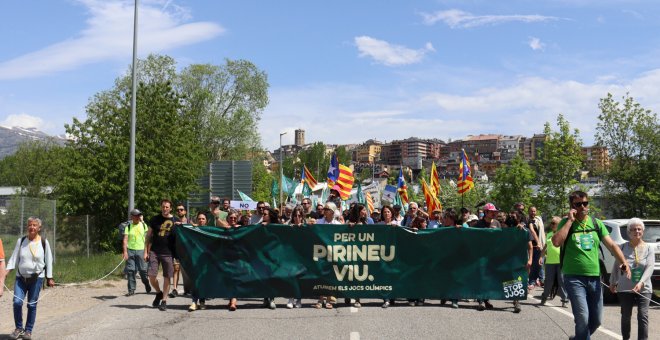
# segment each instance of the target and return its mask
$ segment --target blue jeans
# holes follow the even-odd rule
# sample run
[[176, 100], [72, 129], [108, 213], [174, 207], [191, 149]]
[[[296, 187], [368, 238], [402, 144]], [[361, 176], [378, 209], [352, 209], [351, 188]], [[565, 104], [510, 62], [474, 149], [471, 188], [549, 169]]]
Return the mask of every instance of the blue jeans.
[[38, 277], [35, 282], [28, 284], [19, 276], [17, 276], [14, 286], [14, 292], [13, 307], [15, 326], [16, 329], [23, 329], [23, 323], [22, 312], [23, 300], [25, 300], [26, 293], [28, 298], [27, 303], [27, 321], [25, 327], [25, 332], [32, 332], [36, 319], [36, 315], [37, 303], [44, 278]]
[[590, 335], [594, 333], [601, 324], [603, 307], [602, 290], [599, 277], [589, 276], [564, 275], [564, 285], [570, 301], [575, 323], [575, 340], [586, 340], [590, 339]]

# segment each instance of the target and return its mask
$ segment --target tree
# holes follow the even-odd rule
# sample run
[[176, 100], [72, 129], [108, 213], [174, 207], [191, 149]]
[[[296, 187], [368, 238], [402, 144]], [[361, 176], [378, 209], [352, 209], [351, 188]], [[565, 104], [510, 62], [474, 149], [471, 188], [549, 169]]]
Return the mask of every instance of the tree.
[[513, 206], [516, 202], [523, 202], [528, 207], [531, 203], [532, 192], [530, 185], [534, 184], [535, 174], [533, 170], [518, 153], [506, 166], [499, 167], [496, 172], [495, 177], [492, 182], [492, 186], [491, 197], [500, 209], [508, 209]]
[[302, 165], [306, 165], [309, 170], [317, 181], [321, 181], [327, 177], [327, 171], [330, 161], [330, 155], [326, 155], [326, 147], [324, 143], [320, 142], [316, 142], [311, 147], [301, 151], [298, 155], [299, 162], [297, 165], [302, 169]]
[[462, 195], [459, 194], [456, 186], [456, 180], [440, 180], [441, 185], [439, 199], [444, 208], [451, 208], [460, 209], [461, 207], [465, 207], [469, 209], [474, 213], [476, 205], [480, 203], [488, 200], [487, 189], [487, 185], [479, 181], [475, 181], [475, 185], [473, 189]]
[[610, 93], [606, 97], [601, 99], [599, 105], [600, 113], [596, 131], [596, 141], [598, 145], [607, 147], [612, 164], [605, 174], [606, 182], [605, 193], [609, 201], [609, 207], [615, 216], [660, 217], [660, 146], [660, 125], [657, 114], [644, 108], [626, 93], [622, 103], [615, 101]]
[[[87, 106], [87, 120], [81, 121], [75, 118], [72, 124], [65, 125], [67, 133], [74, 137], [67, 149], [69, 164], [61, 170], [66, 173], [58, 192], [63, 202], [64, 211], [75, 214], [89, 214], [97, 216], [99, 237], [102, 247], [110, 249], [115, 225], [126, 218], [128, 183], [129, 154], [130, 100], [131, 94], [119, 79], [115, 88], [98, 93]], [[135, 204], [147, 217], [159, 213], [159, 199], [185, 200], [189, 193], [198, 189], [197, 180], [203, 172], [205, 161], [200, 151], [203, 147], [195, 136], [193, 127], [197, 122], [191, 119], [181, 104], [181, 98], [173, 89], [170, 82], [153, 78], [139, 84], [137, 91], [136, 162]], [[149, 65], [157, 69], [159, 65]]]
[[68, 162], [65, 156], [64, 147], [53, 140], [37, 141], [26, 141], [19, 145], [18, 150], [14, 154], [7, 156], [0, 161], [0, 185], [13, 186], [17, 186], [21, 188], [21, 193], [26, 196], [44, 198], [46, 195], [44, 188], [49, 186], [56, 187], [62, 175], [62, 169]]
[[349, 165], [350, 165], [352, 160], [351, 153], [347, 151], [346, 147], [342, 145], [343, 146], [338, 146], [335, 150], [336, 155], [337, 153], [337, 158], [340, 164]]
[[557, 120], [558, 131], [552, 131], [549, 122], [545, 123], [544, 132], [546, 139], [544, 145], [539, 151], [539, 156], [536, 162], [537, 177], [540, 187], [537, 199], [536, 205], [549, 214], [556, 215], [565, 215], [568, 199], [568, 192], [575, 188], [578, 182], [577, 178], [578, 172], [582, 166], [583, 157], [581, 151], [581, 140], [578, 129], [571, 130], [569, 122], [559, 113]]
[[253, 173], [252, 171], [253, 187], [252, 198], [257, 201], [264, 201], [269, 202], [271, 199], [271, 189], [274, 179], [272, 175], [268, 173], [266, 168], [262, 162], [255, 159], [253, 162]]
[[249, 149], [260, 148], [260, 139], [259, 130], [257, 125], [262, 113], [268, 102], [268, 88], [267, 75], [252, 63], [245, 60], [238, 60], [234, 61], [226, 59], [224, 65], [220, 66], [208, 64], [195, 64], [183, 69], [176, 79], [175, 87], [183, 96], [182, 100], [184, 109], [197, 124], [193, 127], [196, 135], [203, 143], [207, 161], [244, 159], [245, 155]]

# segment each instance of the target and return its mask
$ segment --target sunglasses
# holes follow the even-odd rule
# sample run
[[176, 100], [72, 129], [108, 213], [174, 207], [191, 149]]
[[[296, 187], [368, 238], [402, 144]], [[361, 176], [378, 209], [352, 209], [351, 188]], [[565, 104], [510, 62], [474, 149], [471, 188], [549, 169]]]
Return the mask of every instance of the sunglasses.
[[586, 207], [590, 204], [589, 203], [588, 201], [584, 202], [579, 202], [573, 203], [573, 206], [577, 208], [578, 207], [583, 206], [581, 207]]
[[177, 208], [177, 211], [185, 211], [185, 208]]

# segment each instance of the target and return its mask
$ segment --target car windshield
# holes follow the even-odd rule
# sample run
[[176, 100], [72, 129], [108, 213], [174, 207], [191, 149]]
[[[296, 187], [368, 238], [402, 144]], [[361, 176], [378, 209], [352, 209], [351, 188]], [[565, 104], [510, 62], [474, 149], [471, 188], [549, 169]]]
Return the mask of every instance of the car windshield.
[[[645, 222], [645, 228], [644, 232], [643, 239], [646, 242], [652, 243], [656, 243], [660, 242], [660, 223]], [[627, 226], [620, 226], [621, 230], [621, 235], [625, 240], [629, 240], [628, 232], [627, 231]]]

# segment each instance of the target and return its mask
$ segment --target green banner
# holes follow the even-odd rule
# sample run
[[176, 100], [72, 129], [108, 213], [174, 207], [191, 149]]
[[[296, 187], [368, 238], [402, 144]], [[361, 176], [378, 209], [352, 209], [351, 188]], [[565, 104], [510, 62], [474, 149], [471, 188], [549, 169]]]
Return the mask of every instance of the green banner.
[[469, 298], [505, 300], [525, 299], [527, 292], [527, 232], [515, 229], [442, 228], [413, 232], [407, 228], [378, 225], [363, 225], [352, 227], [345, 225], [319, 225], [300, 227], [281, 225], [255, 225], [226, 230], [213, 227], [200, 227], [184, 226], [176, 229], [177, 251], [183, 268], [192, 280], [200, 296], [206, 298], [303, 297], [310, 298], [322, 295], [357, 298]]

